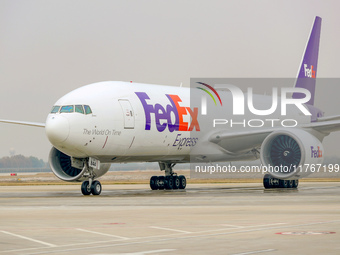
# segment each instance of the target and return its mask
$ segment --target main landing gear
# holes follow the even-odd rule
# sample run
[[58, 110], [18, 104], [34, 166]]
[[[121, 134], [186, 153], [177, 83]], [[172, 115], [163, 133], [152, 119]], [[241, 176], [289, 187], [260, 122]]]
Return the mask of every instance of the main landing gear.
[[268, 173], [264, 176], [263, 183], [265, 189], [276, 188], [297, 188], [299, 183], [299, 180], [283, 180], [271, 177]]
[[161, 163], [160, 161], [159, 165], [160, 167], [160, 171], [165, 170], [165, 176], [152, 176], [150, 179], [150, 186], [152, 190], [160, 190], [167, 189], [165, 190], [180, 189], [185, 189], [186, 187], [186, 177], [182, 175], [178, 176], [176, 175], [178, 174], [174, 173], [172, 169], [175, 165], [175, 163]]

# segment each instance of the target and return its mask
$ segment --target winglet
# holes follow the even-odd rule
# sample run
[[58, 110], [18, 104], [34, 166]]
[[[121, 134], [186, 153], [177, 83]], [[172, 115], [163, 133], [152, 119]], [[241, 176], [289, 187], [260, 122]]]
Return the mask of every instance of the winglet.
[[[311, 98], [307, 104], [314, 105], [315, 88], [317, 71], [318, 54], [319, 50], [319, 46], [321, 27], [321, 17], [316, 16], [305, 50], [300, 66], [295, 86], [296, 87], [308, 89], [311, 93]], [[292, 98], [300, 98], [304, 97], [304, 94], [298, 93], [293, 93]]]

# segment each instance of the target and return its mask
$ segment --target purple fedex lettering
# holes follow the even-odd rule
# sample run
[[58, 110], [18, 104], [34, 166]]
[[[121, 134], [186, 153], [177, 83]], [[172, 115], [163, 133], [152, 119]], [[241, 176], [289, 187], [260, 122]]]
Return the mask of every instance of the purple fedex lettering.
[[313, 146], [309, 146], [311, 147], [311, 157], [314, 158], [321, 158], [322, 156], [322, 151], [319, 146], [317, 146], [317, 150], [316, 148], [315, 150]]
[[[151, 130], [151, 114], [153, 113], [155, 117], [156, 128], [159, 132], [163, 132], [167, 127], [170, 132], [177, 131], [192, 131], [195, 127], [197, 131], [201, 131], [197, 120], [198, 108], [194, 108], [192, 111], [189, 107], [183, 107], [178, 104], [182, 101], [179, 96], [175, 95], [166, 95], [170, 103], [164, 107], [158, 103], [153, 106], [152, 104], [148, 104], [149, 96], [144, 92], [135, 92], [142, 104], [144, 109], [146, 122], [145, 126], [145, 130]], [[189, 113], [192, 120], [189, 128], [187, 123], [183, 121], [183, 116], [188, 114]], [[173, 123], [171, 116], [176, 117]]]
[[146, 93], [142, 92], [135, 92], [135, 93], [139, 98], [143, 106], [145, 113], [146, 124], [145, 125], [145, 130], [150, 130], [151, 126], [151, 112], [154, 112], [154, 107], [152, 105], [148, 105], [146, 102], [146, 99], [150, 99]]
[[162, 105], [158, 104], [155, 104], [154, 108], [154, 112], [156, 117], [156, 122], [157, 130], [160, 132], [164, 131], [167, 125], [166, 123], [160, 124], [160, 120], [167, 120], [166, 110], [164, 109]]
[[[170, 132], [174, 132], [172, 131], [176, 130], [176, 132], [179, 128], [179, 116], [178, 111], [174, 102], [169, 95], [166, 95], [171, 103], [171, 105], [167, 105], [166, 108], [166, 109], [168, 116], [168, 128]], [[171, 121], [171, 112], [173, 112], [175, 116], [175, 121], [173, 124]]]
[[[168, 95], [167, 96], [171, 104], [166, 106], [166, 110], [162, 105], [158, 104], [155, 104], [155, 106], [148, 104], [146, 100], [150, 99], [148, 95], [144, 92], [135, 92], [136, 94], [139, 98], [142, 104], [144, 109], [146, 122], [145, 126], [145, 130], [150, 130], [151, 128], [151, 113], [155, 114], [156, 127], [159, 132], [163, 132], [166, 128], [168, 126], [169, 131], [172, 132], [175, 130], [178, 130], [179, 125], [179, 121], [178, 112], [174, 103]], [[175, 116], [175, 122], [173, 123], [172, 124], [171, 117], [171, 112], [173, 112]], [[165, 123], [161, 124], [161, 121]]]

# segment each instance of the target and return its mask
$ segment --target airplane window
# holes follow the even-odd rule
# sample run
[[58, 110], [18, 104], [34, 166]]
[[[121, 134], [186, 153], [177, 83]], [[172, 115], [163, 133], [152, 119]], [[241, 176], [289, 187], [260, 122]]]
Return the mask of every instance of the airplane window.
[[84, 114], [84, 110], [82, 105], [75, 105], [75, 112], [79, 113]]
[[51, 113], [55, 113], [59, 112], [60, 106], [53, 106], [52, 111], [51, 109]]
[[87, 105], [84, 105], [86, 115], [87, 114], [91, 114], [92, 112], [91, 108]]
[[74, 106], [72, 105], [68, 105], [66, 106], [62, 106], [60, 112], [61, 113], [70, 113], [74, 112]]

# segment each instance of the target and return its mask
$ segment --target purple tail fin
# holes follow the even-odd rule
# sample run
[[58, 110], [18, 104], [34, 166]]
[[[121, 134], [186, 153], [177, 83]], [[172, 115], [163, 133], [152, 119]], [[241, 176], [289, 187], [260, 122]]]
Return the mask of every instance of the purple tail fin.
[[[309, 90], [311, 94], [311, 99], [306, 103], [314, 106], [315, 87], [316, 81], [317, 67], [319, 47], [320, 36], [321, 26], [321, 17], [316, 16], [305, 50], [304, 55], [302, 59], [296, 82], [295, 87], [304, 88]], [[301, 98], [306, 95], [299, 93], [293, 93], [292, 98]]]

